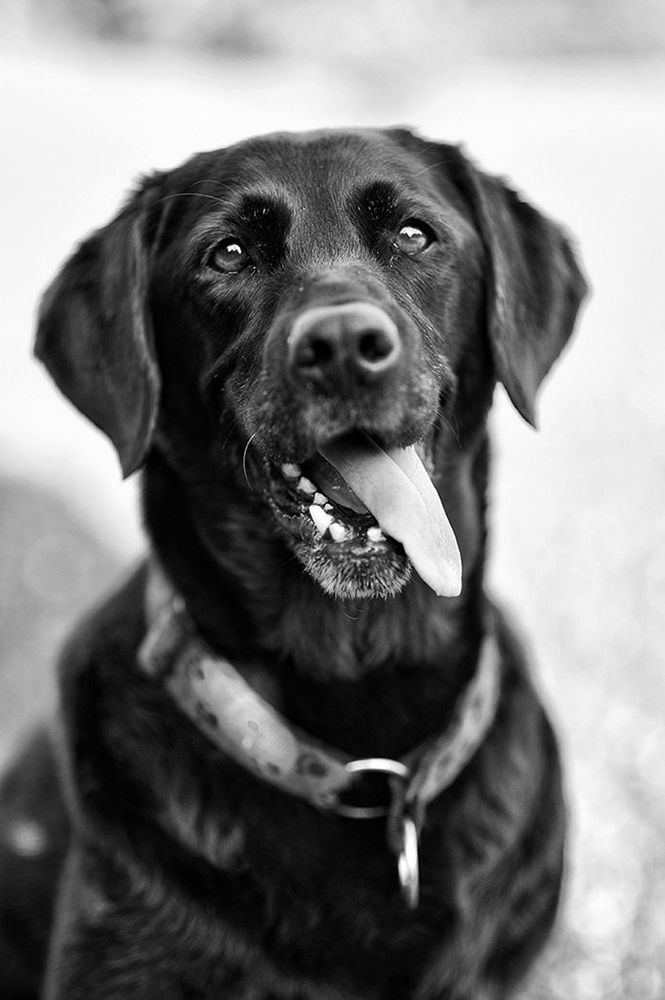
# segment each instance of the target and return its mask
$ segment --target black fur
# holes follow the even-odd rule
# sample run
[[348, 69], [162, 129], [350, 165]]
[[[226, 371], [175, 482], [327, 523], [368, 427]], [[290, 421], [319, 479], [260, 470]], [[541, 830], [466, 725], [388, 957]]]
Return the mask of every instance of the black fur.
[[[532, 686], [519, 642], [483, 593], [488, 455], [486, 419], [498, 376], [525, 417], [533, 421], [536, 389], [569, 338], [585, 287], [564, 233], [496, 180], [478, 171], [457, 147], [425, 142], [405, 130], [274, 135], [194, 157], [181, 168], [146, 179], [116, 219], [82, 244], [45, 294], [36, 348], [64, 392], [113, 439], [126, 475], [142, 464], [145, 523], [151, 542], [204, 637], [241, 670], [260, 674], [284, 713], [306, 731], [355, 756], [399, 756], [444, 726], [475, 665], [488, 620], [496, 621], [503, 683], [497, 717], [483, 746], [455, 782], [428, 809], [421, 845], [422, 899], [417, 911], [407, 910], [397, 890], [394, 856], [385, 847], [385, 823], [327, 815], [254, 778], [212, 746], [135, 662], [144, 633], [144, 568], [77, 630], [60, 660], [61, 716], [55, 751], [44, 735], [17, 759], [2, 788], [4, 829], [31, 809], [50, 837], [50, 853], [16, 865], [10, 845], [3, 855], [1, 997], [37, 997], [43, 976], [46, 999], [262, 997], [482, 1000], [507, 996], [547, 937], [559, 896], [565, 825], [555, 740]], [[282, 501], [275, 469], [284, 461], [305, 463], [330, 437], [363, 431], [387, 447], [422, 441], [461, 548], [465, 582], [460, 598], [438, 599], [410, 570], [398, 546], [373, 559], [340, 556]], [[350, 377], [343, 389], [303, 377], [290, 361], [286, 341], [296, 319], [310, 308], [366, 301], [380, 308], [399, 333], [400, 361], [378, 380]], [[417, 258], [400, 253], [394, 237], [406, 220], [416, 219], [436, 238]], [[252, 263], [237, 273], [220, 273], [213, 261], [226, 237], [245, 247]], [[56, 753], [70, 820], [51, 774]]]

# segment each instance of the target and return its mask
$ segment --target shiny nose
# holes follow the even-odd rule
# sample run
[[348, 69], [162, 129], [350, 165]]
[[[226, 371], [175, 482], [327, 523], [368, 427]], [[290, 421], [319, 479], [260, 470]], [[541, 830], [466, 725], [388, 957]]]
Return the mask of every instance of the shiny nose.
[[295, 376], [315, 383], [325, 390], [337, 390], [383, 380], [396, 366], [401, 354], [402, 346], [396, 325], [386, 312], [372, 303], [351, 302], [338, 305], [313, 307], [300, 314], [293, 324], [287, 342], [289, 366]]

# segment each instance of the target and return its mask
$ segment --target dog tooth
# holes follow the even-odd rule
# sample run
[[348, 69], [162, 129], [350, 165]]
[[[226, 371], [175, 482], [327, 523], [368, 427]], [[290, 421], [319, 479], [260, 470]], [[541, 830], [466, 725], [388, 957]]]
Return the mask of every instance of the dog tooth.
[[333, 518], [319, 506], [312, 504], [309, 508], [309, 513], [320, 534], [323, 535], [333, 522]]
[[334, 511], [334, 507], [332, 503], [328, 502], [327, 502], [323, 505], [323, 509], [328, 512]]
[[301, 492], [312, 495], [317, 492], [317, 487], [310, 480], [303, 476], [298, 480], [297, 487]]
[[373, 526], [367, 529], [367, 536], [370, 541], [375, 542], [379, 542], [385, 540], [385, 536], [379, 526]]
[[302, 474], [300, 466], [295, 463], [282, 463], [281, 469], [283, 476], [288, 479], [296, 480], [300, 478]]
[[316, 492], [314, 495], [313, 500], [314, 503], [322, 507], [325, 507], [325, 505], [328, 501], [328, 498], [320, 492]]
[[345, 526], [339, 522], [333, 520], [329, 526], [328, 530], [332, 538], [335, 542], [341, 542], [346, 539], [347, 533]]

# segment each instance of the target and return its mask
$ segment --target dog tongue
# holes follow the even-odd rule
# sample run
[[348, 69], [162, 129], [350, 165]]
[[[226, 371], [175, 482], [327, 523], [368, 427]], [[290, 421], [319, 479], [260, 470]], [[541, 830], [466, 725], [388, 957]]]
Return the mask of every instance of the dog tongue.
[[369, 439], [364, 443], [339, 439], [328, 443], [320, 453], [340, 474], [373, 515], [384, 533], [401, 542], [417, 573], [439, 596], [457, 596], [461, 590], [461, 559], [456, 539], [437, 492], [414, 447], [394, 448], [385, 451]]

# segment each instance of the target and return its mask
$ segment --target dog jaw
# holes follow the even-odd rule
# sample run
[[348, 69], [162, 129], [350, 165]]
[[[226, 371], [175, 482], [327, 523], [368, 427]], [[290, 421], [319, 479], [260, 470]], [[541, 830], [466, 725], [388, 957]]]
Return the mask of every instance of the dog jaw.
[[412, 576], [411, 564], [399, 551], [387, 549], [379, 554], [371, 551], [370, 545], [365, 553], [350, 557], [332, 558], [321, 544], [298, 553], [308, 572], [329, 596], [339, 600], [387, 599], [397, 596]]

